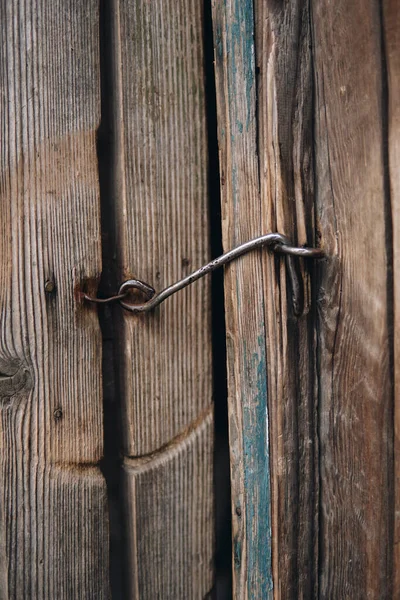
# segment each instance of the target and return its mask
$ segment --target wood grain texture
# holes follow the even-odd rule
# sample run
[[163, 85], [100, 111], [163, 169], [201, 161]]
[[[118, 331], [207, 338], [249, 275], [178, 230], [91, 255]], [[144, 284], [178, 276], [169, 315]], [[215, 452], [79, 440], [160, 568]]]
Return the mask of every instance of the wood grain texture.
[[[108, 529], [105, 484], [97, 465], [102, 455], [101, 339], [95, 309], [82, 305], [77, 292], [83, 285], [93, 294], [101, 268], [99, 208], [96, 150], [96, 130], [99, 120], [98, 10], [96, 2], [15, 0], [0, 3], [1, 42], [0, 47], [0, 126], [1, 130], [0, 231], [0, 545], [0, 597], [8, 600], [26, 598], [44, 599], [109, 598], [108, 569]], [[46, 294], [45, 281], [55, 282], [55, 291]]]
[[382, 5], [383, 9], [383, 38], [387, 76], [387, 109], [389, 174], [393, 243], [393, 272], [394, 330], [394, 354], [393, 358], [394, 372], [394, 503], [394, 554], [393, 571], [394, 575], [393, 598], [400, 597], [400, 276], [400, 175], [399, 171], [400, 159], [400, 105], [399, 101], [400, 93], [400, 12], [396, 0], [385, 0]]
[[[315, 378], [315, 314], [312, 308], [311, 277], [314, 267], [313, 261], [303, 261], [297, 265], [301, 287], [298, 307], [293, 302], [293, 290], [288, 287], [284, 262], [264, 252], [263, 259], [267, 356], [268, 401], [271, 423], [270, 427], [274, 598], [312, 598], [316, 579], [317, 509], [318, 474], [314, 384]], [[312, 131], [312, 65], [309, 2], [301, 0], [282, 3], [259, 0], [255, 3], [256, 49], [258, 80], [258, 152], [260, 165], [261, 219], [265, 231], [282, 231], [297, 245], [314, 246], [314, 181]]]
[[[123, 439], [125, 495], [123, 499], [129, 554], [125, 565], [130, 597], [152, 600], [157, 597], [185, 600], [200, 597], [211, 590], [214, 529], [212, 475], [213, 428], [211, 424], [212, 382], [210, 281], [204, 280], [169, 299], [153, 313], [136, 316], [120, 311], [117, 317], [118, 353]], [[209, 260], [208, 167], [204, 92], [203, 5], [195, 0], [163, 1], [152, 2], [131, 0], [114, 3], [113, 24], [115, 83], [114, 145], [115, 243], [118, 282], [135, 276], [160, 290]], [[155, 495], [159, 489], [161, 495], [149, 504], [149, 492]], [[140, 553], [132, 551], [139, 543]], [[200, 424], [207, 417], [207, 427]], [[174, 450], [167, 450], [173, 442]]]
[[[202, 4], [194, 0], [140, 2], [131, 0], [119, 4], [119, 20], [116, 30], [120, 45], [120, 66], [121, 112], [117, 117], [120, 121], [120, 151], [123, 155], [118, 193], [116, 219], [118, 268], [120, 281], [133, 277], [143, 280], [157, 289], [161, 289], [186, 275], [209, 260], [207, 161], [203, 59], [203, 25]], [[120, 354], [123, 396], [125, 454], [129, 456], [143, 455], [158, 449], [186, 428], [212, 401], [210, 309], [210, 279], [199, 282], [171, 298], [152, 314], [135, 318], [125, 312], [120, 328], [121, 342]]]
[[131, 567], [128, 577], [128, 593], [130, 598], [142, 598], [170, 600], [181, 599], [203, 600], [213, 586], [213, 538], [212, 534], [213, 522], [212, 464], [213, 458], [213, 414], [209, 409], [207, 415], [185, 435], [174, 440], [162, 451], [141, 459], [126, 459], [123, 466], [124, 494], [128, 507], [127, 525], [131, 534], [128, 540], [128, 561]]
[[[234, 599], [272, 598], [270, 502], [267, 384], [265, 309], [263, 290], [265, 273], [262, 267], [261, 253], [256, 252], [238, 259], [226, 269], [225, 284], [230, 452], [231, 458], [233, 560], [233, 577]], [[251, 0], [241, 2], [212, 0], [213, 14], [219, 147], [220, 152], [222, 218], [223, 242], [225, 250], [265, 232], [259, 188], [259, 169], [257, 151], [256, 92], [254, 25], [253, 4]]]
[[390, 598], [392, 590], [393, 410], [393, 393], [391, 376], [390, 309], [390, 249], [385, 241], [391, 232], [387, 218], [388, 204], [385, 169], [385, 107], [382, 83], [381, 25], [379, 6], [375, 0], [348, 2], [319, 0], [312, 3], [316, 93], [316, 111], [315, 130], [317, 226], [330, 259], [321, 269], [318, 296], [319, 416], [320, 466], [320, 534], [319, 595], [323, 598]]

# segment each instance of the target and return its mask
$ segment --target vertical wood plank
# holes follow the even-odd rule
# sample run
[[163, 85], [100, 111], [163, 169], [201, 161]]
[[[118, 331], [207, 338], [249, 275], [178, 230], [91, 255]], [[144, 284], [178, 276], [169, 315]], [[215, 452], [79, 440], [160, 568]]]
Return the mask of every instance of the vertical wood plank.
[[108, 527], [105, 482], [97, 466], [102, 454], [101, 340], [96, 310], [81, 303], [78, 292], [84, 286], [93, 294], [101, 270], [99, 202], [96, 149], [96, 131], [100, 116], [97, 2], [14, 0], [0, 3], [1, 42], [0, 47], [0, 124], [1, 136], [0, 213], [0, 471], [1, 598], [9, 599], [29, 598], [42, 599], [109, 598], [108, 567]]
[[[124, 504], [129, 562], [126, 566], [130, 597], [153, 600], [156, 596], [174, 599], [204, 598], [213, 585], [213, 528], [212, 449], [213, 431], [211, 409], [212, 404], [210, 294], [210, 281], [202, 281], [168, 300], [153, 313], [136, 317], [126, 312], [117, 314], [118, 352], [122, 402]], [[163, 1], [150, 2], [131, 0], [114, 3], [113, 30], [116, 101], [114, 118], [115, 175], [114, 188], [117, 277], [119, 282], [135, 276], [160, 290], [209, 260], [207, 157], [203, 39], [203, 5], [195, 0]], [[172, 502], [179, 503], [179, 510], [171, 509]], [[147, 501], [151, 491], [152, 505]]]
[[383, 5], [383, 37], [387, 75], [388, 112], [387, 119], [388, 132], [389, 173], [393, 242], [393, 279], [394, 321], [393, 325], [394, 343], [394, 354], [393, 358], [394, 374], [394, 508], [394, 537], [393, 541], [394, 553], [393, 571], [394, 575], [393, 598], [400, 596], [400, 277], [400, 176], [399, 172], [400, 158], [400, 105], [399, 101], [400, 93], [400, 14], [397, 3], [393, 0], [384, 0]]
[[321, 270], [318, 296], [319, 416], [320, 463], [320, 538], [319, 595], [325, 598], [391, 598], [392, 572], [393, 416], [393, 393], [391, 376], [390, 305], [391, 254], [388, 239], [391, 233], [385, 169], [385, 107], [382, 84], [381, 24], [379, 6], [375, 0], [349, 2], [320, 0], [312, 3], [316, 93], [316, 119], [315, 124], [317, 225], [330, 259]]
[[[260, 253], [252, 253], [234, 262], [226, 269], [225, 284], [230, 452], [231, 461], [233, 558], [233, 576], [234, 598], [272, 598], [270, 499], [269, 463], [265, 313], [263, 293], [263, 271]], [[254, 23], [253, 2], [249, 0], [243, 2], [212, 0], [214, 35], [219, 147], [220, 153], [223, 243], [225, 250], [264, 232], [259, 187], [259, 169], [257, 153], [256, 93]]]
[[[310, 277], [314, 270], [313, 261], [298, 264], [301, 287], [300, 305], [294, 306], [292, 299], [293, 291], [286, 284], [286, 265], [281, 261], [280, 265], [275, 257], [264, 253], [263, 258], [267, 352], [268, 401], [271, 421], [270, 425], [274, 596], [278, 598], [313, 598], [316, 575], [317, 513], [317, 447], [314, 386], [315, 378], [315, 313], [312, 302]], [[312, 133], [312, 64], [309, 1], [299, 0], [286, 3], [258, 0], [255, 4], [257, 81], [258, 152], [260, 164], [261, 218], [265, 231], [282, 231], [296, 244], [314, 246], [314, 179]]]
[[[301, 303], [293, 306], [293, 291], [286, 285], [286, 270], [283, 261], [264, 253], [260, 256], [246, 257], [240, 265], [230, 267], [226, 276], [226, 310], [228, 326], [228, 366], [231, 415], [230, 426], [233, 491], [234, 555], [236, 559], [235, 597], [264, 598], [272, 589], [269, 538], [269, 498], [259, 491], [269, 489], [267, 397], [271, 418], [270, 426], [274, 596], [278, 598], [311, 596], [315, 578], [316, 510], [317, 492], [315, 426], [315, 349], [309, 268], [301, 264]], [[279, 230], [299, 245], [314, 245], [312, 126], [312, 76], [310, 16], [307, 2], [291, 2], [284, 6], [271, 2], [224, 3], [215, 1], [214, 17], [219, 133], [221, 156], [224, 238], [226, 247], [262, 232]], [[255, 331], [258, 342], [265, 346], [257, 372], [242, 355], [241, 343], [253, 348]], [[238, 546], [244, 537], [246, 541], [245, 562], [240, 572]], [[262, 402], [251, 390], [256, 381], [263, 386]], [[237, 518], [237, 494], [244, 501], [244, 508]], [[258, 480], [247, 477], [254, 469]], [[255, 449], [257, 440], [266, 446]], [[261, 538], [265, 541], [262, 548], [256, 541]], [[255, 501], [257, 518], [253, 520]], [[249, 459], [250, 442], [253, 456]]]
[[[168, 6], [163, 2], [132, 1], [119, 4], [121, 112], [120, 146], [123, 157], [120, 194], [117, 200], [118, 264], [120, 280], [136, 277], [160, 289], [181, 278], [209, 259], [206, 122], [205, 117], [203, 50], [203, 19], [201, 3], [190, 0], [181, 0]], [[124, 312], [121, 327], [121, 364], [124, 410], [124, 445], [128, 456], [143, 455], [158, 449], [188, 427], [211, 402], [210, 281], [204, 280], [170, 299], [153, 314], [137, 318]]]
[[213, 553], [213, 536], [209, 534], [213, 526], [213, 495], [204, 491], [212, 490], [212, 474], [213, 446], [212, 441], [213, 415], [210, 410], [195, 428], [172, 442], [160, 452], [141, 459], [126, 459], [123, 468], [123, 490], [130, 503], [127, 519], [127, 526], [130, 533], [130, 542], [128, 546], [128, 564], [132, 567], [128, 574], [128, 593], [130, 598], [179, 598], [203, 600], [211, 589], [213, 565], [209, 563]]

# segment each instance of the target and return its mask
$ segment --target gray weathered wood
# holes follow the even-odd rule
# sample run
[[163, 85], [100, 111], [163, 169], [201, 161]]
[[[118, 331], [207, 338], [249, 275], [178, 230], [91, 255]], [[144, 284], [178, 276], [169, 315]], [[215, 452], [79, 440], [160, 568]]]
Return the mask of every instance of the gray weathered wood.
[[[212, 586], [213, 514], [212, 464], [211, 455], [213, 428], [198, 424], [210, 411], [212, 399], [210, 308], [210, 281], [203, 280], [168, 300], [153, 313], [137, 316], [119, 311], [117, 326], [123, 438], [125, 494], [123, 501], [127, 532], [127, 548], [130, 559], [126, 566], [132, 599], [139, 588], [141, 599], [159, 597], [187, 600], [208, 592]], [[203, 5], [195, 0], [163, 1], [130, 0], [114, 3], [113, 20], [115, 110], [113, 115], [115, 176], [113, 181], [117, 276], [119, 282], [132, 277], [139, 278], [159, 289], [175, 281], [209, 260], [207, 160], [203, 54]], [[179, 511], [169, 511], [163, 493], [155, 493], [164, 488], [179, 506]], [[199, 426], [191, 432], [190, 443], [182, 435], [192, 430], [194, 422]], [[202, 548], [202, 560], [195, 556], [195, 548]], [[152, 502], [147, 501], [149, 490], [153, 490]], [[173, 453], [167, 449], [172, 442], [176, 447]], [[134, 549], [139, 542], [141, 557]], [[195, 538], [185, 532], [193, 531]]]
[[[82, 286], [94, 293], [101, 268], [99, 202], [96, 150], [96, 130], [100, 119], [98, 20], [98, 2], [14, 0], [0, 3], [0, 122], [1, 136], [0, 215], [0, 463], [0, 597], [7, 599], [109, 599], [108, 568], [108, 525], [105, 484], [98, 466], [102, 453], [101, 341], [96, 309], [82, 304], [79, 293]], [[46, 292], [46, 284], [54, 281], [55, 291]]]
[[393, 544], [394, 552], [393, 571], [394, 575], [393, 592], [393, 598], [400, 597], [400, 170], [400, 76], [400, 13], [398, 3], [394, 0], [385, 0], [383, 4], [384, 58], [386, 62], [387, 74], [387, 111], [388, 158], [393, 244], [393, 297], [394, 321], [393, 325], [394, 343], [393, 368], [394, 382], [394, 502], [394, 533]]
[[316, 97], [315, 143], [317, 228], [330, 259], [321, 267], [318, 295], [319, 414], [320, 474], [319, 596], [325, 598], [390, 598], [392, 593], [393, 405], [393, 394], [391, 374], [390, 308], [391, 304], [391, 264], [389, 206], [385, 167], [386, 138], [381, 45], [381, 26], [379, 4], [376, 0], [358, 0], [354, 2], [317, 0], [313, 4], [313, 27]]

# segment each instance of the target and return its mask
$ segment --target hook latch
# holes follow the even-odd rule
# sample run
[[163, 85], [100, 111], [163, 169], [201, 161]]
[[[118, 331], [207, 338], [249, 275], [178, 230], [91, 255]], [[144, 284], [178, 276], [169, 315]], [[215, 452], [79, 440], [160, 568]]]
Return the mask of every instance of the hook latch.
[[[208, 274], [243, 255], [257, 248], [265, 247], [275, 253], [286, 255], [288, 259], [288, 273], [291, 280], [294, 298], [295, 312], [297, 303], [296, 298], [299, 288], [296, 273], [290, 257], [294, 256], [317, 259], [324, 258], [325, 254], [321, 248], [300, 247], [292, 246], [287, 237], [279, 233], [269, 233], [253, 239], [240, 245], [217, 258], [214, 259], [191, 274], [158, 292], [145, 282], [135, 279], [128, 280], [121, 284], [117, 294], [108, 298], [93, 298], [84, 293], [84, 298], [90, 302], [103, 304], [117, 302], [125, 309], [133, 313], [150, 312], [169, 297]], [[146, 300], [141, 303], [132, 304], [126, 301], [127, 296], [132, 289], [138, 290], [145, 295]]]

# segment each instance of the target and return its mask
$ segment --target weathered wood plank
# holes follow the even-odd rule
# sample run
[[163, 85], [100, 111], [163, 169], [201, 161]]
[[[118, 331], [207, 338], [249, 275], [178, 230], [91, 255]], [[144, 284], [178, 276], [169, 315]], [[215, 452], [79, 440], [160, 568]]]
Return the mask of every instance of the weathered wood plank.
[[[314, 335], [315, 313], [312, 309], [310, 276], [315, 266], [309, 262], [300, 264], [302, 286], [299, 306], [294, 306], [292, 299], [293, 290], [288, 288], [284, 261], [278, 266], [276, 258], [264, 252], [263, 258], [267, 352], [268, 402], [271, 422], [270, 431], [271, 458], [273, 578], [275, 598], [312, 598], [316, 575], [315, 547], [316, 543], [317, 495], [316, 433], [314, 381], [315, 350]], [[283, 3], [258, 0], [255, 4], [256, 48], [258, 79], [258, 150], [260, 165], [261, 219], [266, 231], [284, 232], [296, 245], [314, 245], [314, 182], [312, 136], [312, 71], [309, 2], [302, 0]]]
[[387, 72], [388, 113], [387, 118], [388, 132], [389, 174], [393, 244], [393, 280], [394, 320], [393, 324], [394, 346], [393, 364], [394, 370], [394, 502], [394, 554], [393, 571], [394, 575], [393, 598], [400, 597], [400, 275], [400, 175], [399, 171], [400, 159], [400, 15], [398, 3], [394, 0], [383, 0], [383, 24], [385, 57]]
[[[255, 2], [257, 74], [257, 113], [254, 106], [255, 74], [251, 72], [252, 32], [252, 5], [246, 2], [241, 9], [231, 6], [224, 11], [216, 1], [214, 8], [214, 26], [216, 33], [217, 91], [219, 106], [221, 161], [226, 226], [224, 243], [228, 246], [234, 238], [229, 238], [229, 226], [240, 231], [251, 222], [248, 236], [261, 232], [280, 230], [299, 244], [313, 244], [313, 179], [311, 125], [312, 83], [308, 3], [296, 2], [283, 7], [269, 2]], [[274, 571], [276, 597], [309, 596], [315, 573], [310, 567], [315, 541], [316, 492], [314, 432], [314, 353], [313, 316], [309, 314], [311, 301], [309, 273], [302, 268], [302, 305], [293, 307], [292, 290], [287, 289], [285, 265], [275, 258], [263, 255], [262, 270], [254, 284], [259, 293], [261, 280], [265, 298], [265, 306], [256, 317], [259, 330], [265, 322], [267, 352], [262, 377], [268, 392], [271, 415], [271, 441]], [[228, 335], [233, 336], [233, 353], [240, 353], [241, 337], [253, 336], [254, 326], [240, 323], [248, 319], [249, 301], [245, 311], [237, 312], [235, 321], [230, 313], [243, 282], [228, 287], [227, 319], [231, 321]], [[231, 367], [231, 398], [236, 396], [235, 418], [245, 430], [243, 435], [255, 438], [261, 434], [255, 427], [246, 431], [245, 421], [240, 422], [241, 403], [251, 402], [248, 390], [241, 386], [240, 378]], [[242, 81], [238, 76], [238, 58], [229, 56], [236, 50], [240, 36], [250, 51], [244, 59], [251, 62], [243, 66]], [[248, 565], [254, 568], [254, 562], [263, 561], [267, 571], [266, 560], [255, 543], [258, 533], [250, 527], [249, 536], [253, 536]], [[249, 468], [241, 453], [239, 440], [239, 454], [232, 448], [232, 460], [239, 461], [231, 470]], [[243, 143], [243, 114], [251, 110], [251, 127], [247, 124], [246, 138]], [[239, 584], [235, 595], [247, 593], [252, 597], [262, 596], [252, 585], [246, 593]], [[249, 23], [247, 33], [234, 28], [247, 19]], [[238, 189], [244, 206], [238, 218]], [[269, 466], [264, 454], [263, 472], [267, 479]], [[257, 176], [252, 179], [247, 172], [252, 169], [259, 174], [259, 190]], [[233, 493], [240, 489], [241, 481], [238, 473]], [[247, 489], [247, 498], [258, 495], [253, 489]], [[267, 518], [268, 506], [264, 506], [263, 520]], [[242, 361], [230, 355], [228, 362]], [[247, 84], [249, 95], [243, 96]], [[229, 177], [235, 180], [229, 188]], [[234, 510], [233, 521], [239, 520]], [[232, 436], [236, 445], [236, 432]]]
[[[270, 501], [267, 387], [265, 308], [263, 295], [264, 277], [260, 253], [252, 253], [234, 262], [226, 269], [225, 284], [225, 304], [226, 314], [229, 422], [231, 462], [233, 558], [233, 576], [234, 598], [272, 598]], [[224, 248], [228, 249], [255, 236], [265, 232], [259, 190], [259, 173], [257, 151], [256, 92], [253, 1], [239, 2], [212, 0], [215, 45], [218, 130], [220, 154], [223, 239]]]
[[[131, 1], [119, 4], [119, 17], [121, 114], [120, 149], [124, 156], [116, 212], [118, 267], [120, 281], [136, 277], [160, 289], [179, 279], [209, 260], [207, 165], [203, 54], [203, 19], [201, 3], [191, 0], [144, 2]], [[124, 410], [124, 437], [125, 453], [129, 456], [143, 455], [158, 449], [186, 428], [211, 402], [210, 281], [204, 280], [168, 300], [161, 308], [145, 317], [135, 318], [125, 312], [121, 326], [121, 350], [120, 354]]]
[[312, 5], [316, 93], [316, 114], [315, 127], [317, 227], [330, 258], [321, 269], [318, 296], [319, 320], [318, 324], [320, 477], [319, 595], [324, 598], [391, 598], [392, 572], [393, 424], [393, 393], [391, 377], [390, 308], [390, 247], [386, 241], [391, 232], [387, 218], [388, 204], [384, 158], [385, 134], [381, 59], [381, 26], [379, 6], [375, 0], [349, 2], [317, 0]]
[[128, 561], [131, 566], [128, 576], [128, 593], [130, 598], [150, 598], [203, 600], [212, 587], [214, 566], [211, 559], [213, 551], [213, 536], [209, 534], [213, 526], [212, 465], [213, 457], [213, 413], [209, 410], [206, 417], [202, 416], [200, 423], [189, 432], [175, 440], [164, 450], [142, 459], [125, 459], [123, 471], [125, 499], [128, 505], [127, 523], [130, 534], [128, 540]]
[[0, 471], [1, 597], [9, 599], [31, 598], [42, 599], [108, 598], [108, 529], [105, 483], [97, 465], [102, 455], [102, 436], [101, 341], [96, 310], [81, 303], [77, 291], [85, 284], [92, 293], [101, 269], [99, 203], [96, 150], [96, 130], [99, 120], [98, 2], [14, 0], [0, 3], [1, 42], [0, 47], [0, 126], [1, 130], [0, 221]]
[[[196, 428], [191, 435], [191, 444], [184, 438], [177, 440], [208, 414], [212, 405], [210, 290], [210, 281], [202, 281], [170, 299], [153, 313], [135, 317], [128, 313], [118, 313], [117, 327], [123, 437], [125, 496], [123, 500], [130, 557], [126, 565], [131, 597], [140, 589], [140, 598], [153, 600], [156, 589], [165, 598], [188, 600], [211, 590], [212, 584], [210, 565], [213, 554], [213, 501], [211, 449], [213, 436], [213, 426]], [[195, 0], [163, 1], [150, 2], [131, 0], [114, 2], [113, 21], [114, 61], [116, 97], [113, 116], [115, 176], [114, 190], [117, 279], [139, 278], [160, 289], [185, 275], [209, 260], [207, 144], [205, 114], [203, 48], [203, 5]], [[160, 487], [173, 496], [180, 509], [169, 512], [162, 493], [148, 502], [149, 490], [157, 491]], [[145, 461], [140, 469], [135, 467], [135, 456]], [[165, 450], [171, 443], [178, 444], [173, 453]], [[202, 547], [201, 561], [192, 554]], [[140, 542], [140, 556], [131, 550]], [[184, 532], [194, 531], [196, 540]], [[164, 521], [156, 516], [167, 516]]]

